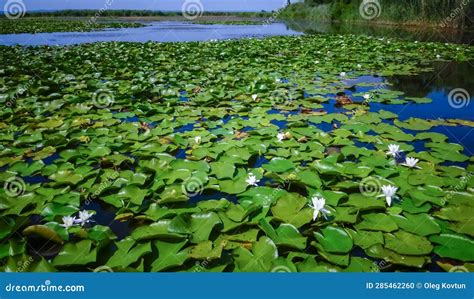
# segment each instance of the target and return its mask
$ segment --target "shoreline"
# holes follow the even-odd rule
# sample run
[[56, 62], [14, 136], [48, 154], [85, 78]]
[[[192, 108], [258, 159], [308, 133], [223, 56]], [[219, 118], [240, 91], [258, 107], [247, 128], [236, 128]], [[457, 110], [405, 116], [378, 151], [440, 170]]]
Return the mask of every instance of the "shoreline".
[[378, 27], [400, 27], [407, 28], [430, 29], [435, 29], [452, 32], [453, 31], [459, 31], [474, 32], [474, 28], [463, 28], [452, 26], [442, 26], [428, 23], [416, 22], [398, 22], [382, 20], [380, 21], [362, 21], [352, 20], [348, 21], [334, 20], [315, 20], [308, 18], [302, 18], [298, 19], [290, 18], [282, 18], [278, 19], [284, 21], [305, 22], [310, 22], [326, 24], [349, 24], [364, 25]]

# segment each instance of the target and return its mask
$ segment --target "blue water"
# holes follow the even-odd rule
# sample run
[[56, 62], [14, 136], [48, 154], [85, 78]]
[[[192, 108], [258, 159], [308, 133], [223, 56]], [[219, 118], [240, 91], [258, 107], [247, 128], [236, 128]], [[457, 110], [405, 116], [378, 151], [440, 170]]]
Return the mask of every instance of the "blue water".
[[68, 45], [99, 42], [121, 41], [126, 42], [146, 42], [150, 41], [163, 42], [209, 41], [214, 40], [236, 39], [243, 38], [261, 38], [269, 36], [284, 35], [301, 35], [302, 33], [290, 29], [283, 23], [276, 23], [261, 25], [224, 25], [220, 24], [210, 25], [168, 21], [166, 22], [150, 22], [145, 24], [148, 26], [137, 28], [123, 28], [89, 32], [62, 32], [27, 34], [12, 34], [0, 35], [0, 45], [26, 45], [30, 46], [45, 45]]
[[[343, 92], [355, 102], [364, 102], [363, 97], [354, 95], [377, 90], [381, 83], [385, 84], [383, 88], [398, 91], [405, 93], [398, 98], [411, 97], [424, 97], [432, 99], [432, 103], [424, 104], [419, 104], [411, 102], [399, 105], [370, 102], [370, 112], [376, 112], [383, 110], [389, 111], [398, 115], [398, 121], [404, 121], [410, 118], [416, 118], [436, 120], [441, 119], [458, 119], [474, 121], [474, 82], [462, 78], [473, 78], [469, 75], [473, 67], [468, 63], [456, 63], [449, 62], [434, 65], [434, 71], [414, 76], [384, 77], [367, 75], [342, 81], [347, 86], [339, 91]], [[448, 137], [449, 142], [460, 144], [464, 147], [464, 155], [473, 156], [474, 150], [474, 127], [458, 125], [456, 126], [435, 126], [428, 131], [444, 134]], [[458, 107], [453, 107], [449, 101], [449, 93], [456, 88], [462, 88], [471, 97]], [[336, 107], [335, 94], [322, 95], [330, 100], [323, 104], [324, 110], [330, 113], [344, 113], [348, 111], [341, 107]], [[427, 150], [424, 146], [424, 141], [417, 141], [412, 144], [417, 152]], [[326, 132], [333, 130], [330, 124], [323, 123], [316, 126]], [[420, 132], [402, 129], [404, 132], [414, 135]], [[376, 86], [358, 86], [363, 83], [370, 83]], [[393, 120], [383, 120], [383, 122], [393, 125]], [[467, 163], [458, 163], [456, 164], [465, 167]], [[356, 143], [357, 146], [363, 147], [364, 143]], [[433, 81], [434, 76], [440, 77]], [[452, 68], [448, 72], [443, 70]]]
[[[444, 87], [432, 82], [422, 87], [425, 92], [416, 91], [416, 94], [411, 94], [415, 91], [409, 89], [403, 90], [403, 86], [387, 86], [389, 89], [404, 91], [405, 95], [401, 97], [424, 97], [432, 99], [432, 103], [426, 104], [419, 104], [410, 102], [402, 105], [393, 105], [377, 103], [370, 103], [370, 111], [375, 112], [382, 110], [390, 111], [398, 115], [398, 120], [403, 121], [413, 117], [424, 119], [458, 119], [474, 121], [474, 92], [472, 92], [473, 86], [470, 84], [464, 84], [463, 88], [471, 98], [463, 103], [464, 104], [457, 108], [450, 105], [449, 98], [449, 94], [452, 89], [448, 84]], [[474, 128], [467, 126], [435, 126], [428, 131], [444, 134], [448, 137], [449, 142], [461, 144], [464, 148], [464, 155], [472, 156], [474, 152]], [[374, 82], [379, 83], [383, 81], [390, 83], [393, 78], [384, 78], [363, 76], [365, 77], [358, 78], [357, 82]], [[371, 87], [356, 87], [354, 93], [366, 92], [375, 88]], [[451, 74], [455, 79], [464, 74], [460, 71], [459, 73]], [[415, 146], [416, 149], [424, 149], [419, 142]], [[418, 132], [404, 130], [406, 133], [415, 134]], [[346, 90], [347, 95], [352, 93]], [[356, 99], [361, 101], [361, 97]], [[414, 79], [419, 76], [413, 76]]]
[[117, 215], [115, 211], [107, 209], [107, 208], [102, 206], [99, 201], [90, 201], [89, 204], [82, 206], [82, 209], [89, 210], [94, 210], [96, 213], [92, 218], [95, 224], [106, 226], [110, 227], [113, 233], [117, 236], [119, 240], [124, 238], [129, 235], [132, 229], [129, 221], [122, 222], [115, 220], [116, 215]]

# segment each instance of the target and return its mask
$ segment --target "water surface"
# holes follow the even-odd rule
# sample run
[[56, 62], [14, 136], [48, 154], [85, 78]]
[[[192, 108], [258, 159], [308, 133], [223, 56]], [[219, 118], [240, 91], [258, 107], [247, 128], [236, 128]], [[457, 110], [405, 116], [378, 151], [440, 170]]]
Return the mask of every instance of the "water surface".
[[433, 42], [444, 42], [462, 44], [472, 44], [474, 41], [474, 31], [462, 30], [447, 30], [440, 28], [436, 28], [416, 26], [376, 25], [368, 23], [352, 23], [330, 22], [320, 22], [299, 20], [293, 20], [289, 21], [285, 21], [289, 29], [308, 34], [346, 34], [367, 35], [388, 38], [394, 38], [414, 41]]
[[146, 42], [150, 41], [163, 42], [177, 42], [218, 40], [248, 38], [261, 38], [270, 36], [293, 35], [299, 35], [303, 33], [292, 30], [283, 23], [275, 23], [260, 25], [229, 25], [215, 24], [211, 25], [203, 24], [195, 24], [187, 22], [169, 21], [164, 22], [150, 22], [145, 24], [148, 26], [136, 28], [124, 28], [87, 32], [64, 32], [42, 33], [32, 34], [28, 33], [22, 34], [12, 34], [0, 35], [0, 45], [23, 45], [27, 46], [50, 45], [69, 45], [98, 42], [109, 42], [113, 41], [130, 42]]

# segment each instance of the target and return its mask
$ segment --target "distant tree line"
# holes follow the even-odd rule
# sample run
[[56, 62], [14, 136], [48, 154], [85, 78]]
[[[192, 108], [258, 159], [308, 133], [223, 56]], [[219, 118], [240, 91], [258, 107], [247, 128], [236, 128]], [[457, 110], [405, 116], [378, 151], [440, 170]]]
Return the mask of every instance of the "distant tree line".
[[[113, 17], [156, 16], [181, 16], [183, 12], [166, 12], [162, 11], [142, 10], [104, 10], [100, 12], [100, 17]], [[98, 10], [61, 10], [59, 11], [45, 11], [29, 12], [25, 13], [25, 17], [41, 17], [45, 16], [52, 17], [50, 16], [77, 17], [92, 17], [97, 14]], [[271, 15], [271, 12], [262, 11], [260, 12], [219, 12], [205, 11], [202, 15], [215, 16], [224, 16], [233, 15], [253, 17], [265, 17]]]

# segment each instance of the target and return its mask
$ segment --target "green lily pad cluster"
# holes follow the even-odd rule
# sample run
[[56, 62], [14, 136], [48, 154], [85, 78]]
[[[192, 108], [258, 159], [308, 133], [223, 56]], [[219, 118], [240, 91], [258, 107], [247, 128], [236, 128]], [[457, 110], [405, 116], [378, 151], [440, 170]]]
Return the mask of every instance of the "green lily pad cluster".
[[[437, 56], [460, 61], [473, 60], [473, 47], [447, 44], [410, 42], [348, 35], [342, 36], [321, 35], [197, 43], [98, 43], [64, 47], [0, 47], [0, 103], [4, 106], [0, 113], [0, 217], [0, 257], [3, 271], [98, 271], [105, 268], [111, 271], [240, 271], [244, 272], [393, 271], [397, 270], [424, 271], [439, 264], [442, 269], [473, 269], [474, 243], [472, 215], [474, 207], [474, 158], [467, 156], [463, 146], [450, 142], [446, 135], [429, 131], [432, 127], [446, 124], [467, 125], [462, 120], [427, 120], [412, 118], [404, 121], [391, 111], [371, 109], [371, 101], [391, 105], [430, 105], [426, 99], [412, 98], [384, 87], [372, 85], [369, 105], [352, 104], [333, 110], [336, 94], [351, 87], [350, 80], [365, 75], [415, 74], [431, 70], [430, 63]], [[62, 218], [83, 210], [96, 211], [93, 225], [65, 229]], [[385, 153], [392, 143], [419, 160], [416, 168], [405, 167]], [[384, 185], [397, 186], [397, 198], [390, 207], [380, 196]], [[327, 212], [315, 218], [311, 202], [314, 197], [323, 198]], [[414, 143], [422, 143], [425, 150], [416, 152]]]
[[3, 17], [0, 21], [0, 34], [38, 33], [51, 32], [84, 32], [95, 31], [110, 28], [136, 28], [146, 26], [136, 22], [97, 22], [94, 18], [78, 20], [65, 20], [58, 18], [24, 18], [11, 20]]

